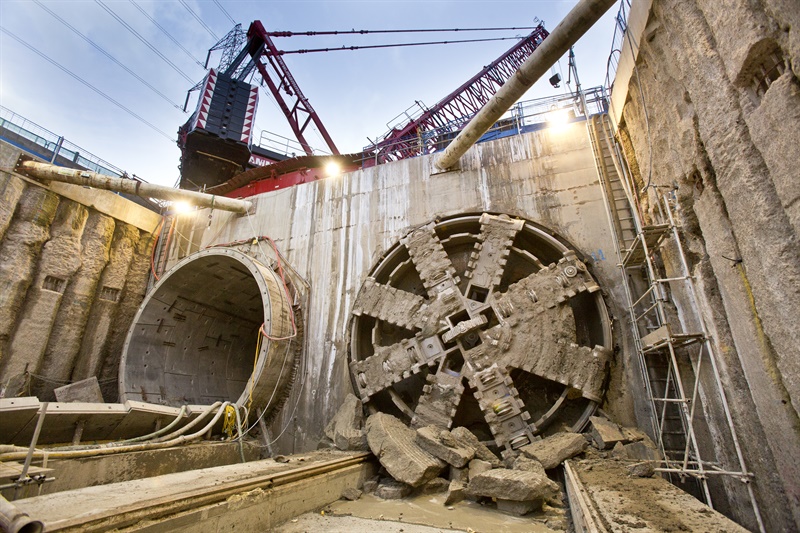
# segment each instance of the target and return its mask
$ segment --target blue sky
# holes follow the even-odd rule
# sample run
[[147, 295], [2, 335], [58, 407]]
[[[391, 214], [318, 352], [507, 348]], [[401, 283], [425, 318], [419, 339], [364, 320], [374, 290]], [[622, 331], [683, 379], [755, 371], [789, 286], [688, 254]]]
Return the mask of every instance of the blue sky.
[[[0, 33], [0, 104], [110, 162], [153, 183], [172, 185], [178, 177], [179, 149], [170, 139], [195, 108], [196, 92], [185, 114], [172, 104], [183, 105], [187, 90], [206, 74], [194, 58], [204, 61], [207, 51], [217, 40], [188, 11], [193, 10], [218, 38], [224, 35], [234, 26], [213, 0], [150, 0], [106, 0], [102, 2], [177, 67], [173, 68], [94, 1], [6, 0], [0, 3], [0, 25], [132, 111], [167, 135], [157, 132], [4, 33]], [[493, 42], [293, 55], [283, 57], [341, 152], [355, 152], [386, 130], [386, 123], [418, 100], [430, 106], [457, 87], [511, 46], [514, 41]], [[226, 12], [246, 29], [253, 20], [261, 20], [267, 30], [312, 31], [332, 30], [508, 27], [531, 26], [537, 16], [551, 31], [577, 1], [537, 1], [264, 1], [258, 2], [218, 0]], [[522, 35], [529, 31], [504, 32], [276, 38], [276, 42], [284, 50], [326, 47]], [[604, 80], [617, 5], [574, 47], [583, 87], [599, 86]], [[265, 130], [292, 137], [286, 121], [268, 94], [261, 92], [255, 132]], [[79, 31], [165, 96], [159, 96], [51, 15], [42, 5]], [[563, 93], [542, 79], [523, 99]], [[175, 37], [188, 53], [175, 44], [137, 6]], [[314, 146], [324, 148], [324, 142], [313, 130], [307, 137]], [[566, 78], [566, 57], [560, 63]]]

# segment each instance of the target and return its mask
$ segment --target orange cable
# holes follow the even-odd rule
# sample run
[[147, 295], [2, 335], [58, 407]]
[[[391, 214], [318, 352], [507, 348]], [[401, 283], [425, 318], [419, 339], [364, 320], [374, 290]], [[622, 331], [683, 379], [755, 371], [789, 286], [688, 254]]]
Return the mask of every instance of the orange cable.
[[[265, 237], [271, 244], [276, 255], [276, 260], [278, 265], [278, 269], [288, 301], [291, 302], [291, 296], [285, 278], [280, 258], [281, 256], [274, 241], [270, 237], [266, 236]], [[290, 316], [293, 332], [290, 336], [284, 337], [272, 337], [265, 332], [264, 329], [265, 324], [263, 322], [259, 329], [260, 333], [269, 340], [278, 341], [291, 339], [297, 336], [297, 327], [295, 321], [293, 308], [290, 312]]]

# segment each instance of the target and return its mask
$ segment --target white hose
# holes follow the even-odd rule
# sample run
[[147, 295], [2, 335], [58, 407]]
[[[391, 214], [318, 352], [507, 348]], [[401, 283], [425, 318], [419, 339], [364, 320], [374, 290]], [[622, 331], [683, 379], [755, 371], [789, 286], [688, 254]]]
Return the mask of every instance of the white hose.
[[[144, 443], [109, 447], [95, 447], [91, 449], [58, 451], [42, 450], [36, 450], [33, 455], [38, 458], [42, 457], [46, 454], [50, 459], [69, 458], [75, 458], [107, 455], [124, 452], [141, 451], [165, 448], [189, 442], [203, 435], [215, 425], [230, 402], [223, 402], [211, 421], [198, 431], [187, 436], [182, 435], [169, 440], [159, 439]], [[27, 456], [27, 452], [12, 452], [0, 454], [0, 461], [9, 461], [23, 459]], [[207, 410], [199, 417], [176, 433], [187, 431], [190, 425], [194, 425], [211, 410]], [[219, 401], [213, 405], [220, 405]]]
[[187, 405], [182, 405], [179, 413], [172, 422], [163, 428], [160, 429], [147, 435], [142, 436], [121, 441], [121, 443], [129, 443], [145, 441], [158, 437], [166, 433], [178, 424], [187, 412]]
[[[53, 447], [46, 450], [48, 453], [52, 452], [71, 451], [90, 450], [121, 447], [133, 442], [149, 439], [172, 428], [180, 420], [181, 414], [173, 422], [163, 429], [145, 436], [132, 439], [101, 444]], [[199, 416], [178, 430], [158, 439], [153, 440], [153, 442], [160, 442], [181, 435], [196, 425], [216, 408], [218, 408], [222, 403], [218, 401], [205, 409]], [[185, 412], [186, 406], [182, 406], [182, 413]]]

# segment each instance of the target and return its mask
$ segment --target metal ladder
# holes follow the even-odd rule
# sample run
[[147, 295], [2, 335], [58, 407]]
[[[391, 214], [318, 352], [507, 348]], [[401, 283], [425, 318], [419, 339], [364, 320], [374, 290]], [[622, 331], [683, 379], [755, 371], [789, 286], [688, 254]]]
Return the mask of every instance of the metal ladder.
[[[663, 194], [655, 187], [655, 196], [661, 218], [659, 224], [642, 225], [637, 195], [624, 159], [617, 146], [608, 116], [604, 114], [591, 117], [588, 127], [618, 257], [618, 264], [627, 301], [631, 331], [644, 384], [652, 413], [652, 427], [662, 459], [662, 465], [657, 470], [682, 481], [690, 478], [696, 480], [703, 499], [713, 507], [707, 479], [713, 475], [728, 475], [736, 477], [746, 484], [754, 515], [762, 532], [764, 527], [751, 484], [753, 475], [747, 471], [717, 366], [717, 357], [702, 315], [697, 311], [699, 302], [695, 285], [680, 239], [680, 230], [672, 213], [678, 208], [673, 191]], [[708, 451], [701, 453], [695, 428], [703, 412], [700, 395], [716, 395], [725, 413], [727, 428], [736, 453], [736, 464], [726, 469], [715, 461], [704, 459]], [[668, 308], [671, 292], [680, 288], [689, 298], [689, 305], [701, 330], [687, 333]], [[669, 244], [676, 253], [680, 271], [671, 276], [660, 276], [658, 266], [662, 247]], [[710, 363], [713, 379], [700, 381], [701, 374]]]
[[627, 189], [621, 178], [623, 172], [618, 163], [621, 159], [616, 153], [616, 146], [613, 142], [608, 114], [593, 115], [589, 120], [590, 138], [592, 143], [596, 166], [601, 178], [604, 194], [607, 201], [607, 207], [611, 214], [611, 224], [621, 249], [626, 250], [632, 246], [636, 238], [637, 229]]

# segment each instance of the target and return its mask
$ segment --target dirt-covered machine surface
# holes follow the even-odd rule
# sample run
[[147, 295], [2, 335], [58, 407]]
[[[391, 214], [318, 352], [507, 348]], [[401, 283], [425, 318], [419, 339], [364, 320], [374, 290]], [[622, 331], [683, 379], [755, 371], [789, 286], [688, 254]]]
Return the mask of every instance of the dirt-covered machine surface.
[[502, 215], [483, 213], [438, 220], [408, 232], [373, 268], [355, 300], [350, 328], [350, 369], [356, 390], [369, 408], [398, 415], [415, 428], [432, 424], [442, 427], [466, 426], [486, 440], [493, 440], [505, 455], [533, 441], [535, 435], [563, 429], [581, 430], [601, 399], [611, 350], [611, 328], [599, 287], [583, 263], [565, 241], [531, 222]]

